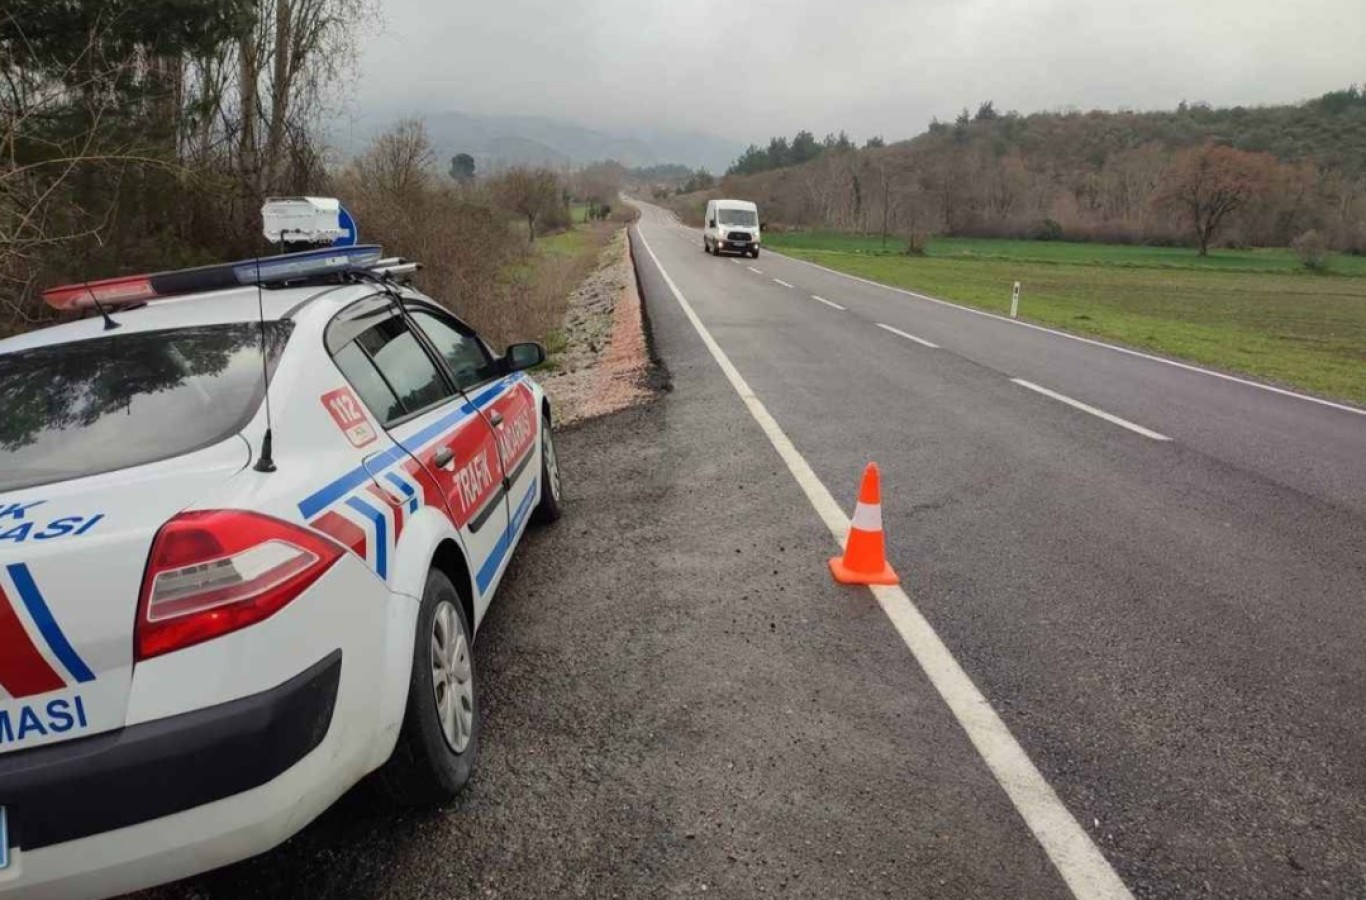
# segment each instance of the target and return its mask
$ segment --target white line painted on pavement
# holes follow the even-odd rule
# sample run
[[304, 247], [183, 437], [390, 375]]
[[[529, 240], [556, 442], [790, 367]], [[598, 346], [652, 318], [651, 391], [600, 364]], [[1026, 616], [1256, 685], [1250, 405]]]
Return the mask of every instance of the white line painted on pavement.
[[1057, 336], [1200, 374], [1350, 413], [1366, 416], [1366, 409], [1352, 406], [1246, 379], [1198, 366], [1116, 345], [978, 309], [842, 272], [810, 261], [783, 255], [786, 259], [865, 284], [1013, 325]]
[[789, 288], [793, 288], [793, 285], [780, 279], [774, 278], [773, 281], [778, 284], [784, 287]]
[[842, 311], [846, 310], [846, 307], [836, 303], [817, 295], [811, 295], [812, 299]]
[[751, 266], [746, 268], [753, 273], [763, 275], [763, 271]]
[[1124, 419], [1093, 407], [1020, 378], [1011, 378], [1012, 382], [1026, 388], [1093, 415], [1154, 440], [1161, 441], [1171, 441], [1169, 437], [1148, 429]]
[[[1080, 900], [1133, 900], [1131, 894], [1077, 820], [1072, 816], [1000, 718], [901, 587], [871, 587], [879, 604], [1072, 892]], [[851, 521], [717, 343], [660, 262], [638, 227], [635, 232], [682, 310], [839, 545], [846, 537]]]
[[875, 323], [878, 327], [901, 337], [930, 348], [938, 348], [939, 345], [886, 324], [879, 323]]
[[741, 260], [732, 257], [729, 261], [737, 265], [743, 265]]

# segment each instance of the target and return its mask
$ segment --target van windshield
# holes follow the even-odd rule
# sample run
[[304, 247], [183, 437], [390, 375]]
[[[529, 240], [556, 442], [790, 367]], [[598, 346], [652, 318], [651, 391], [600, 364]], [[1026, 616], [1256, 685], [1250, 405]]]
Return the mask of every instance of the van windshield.
[[758, 223], [756, 212], [751, 210], [720, 208], [717, 215], [720, 224], [729, 226], [756, 227]]

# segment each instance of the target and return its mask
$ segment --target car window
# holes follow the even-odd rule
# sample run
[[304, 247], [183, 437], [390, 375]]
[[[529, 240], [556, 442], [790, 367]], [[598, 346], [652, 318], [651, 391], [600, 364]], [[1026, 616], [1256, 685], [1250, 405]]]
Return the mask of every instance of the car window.
[[[216, 443], [241, 430], [257, 410], [264, 395], [261, 324], [249, 322], [118, 334], [89, 340], [39, 347], [0, 355], [0, 490], [12, 490], [127, 468], [177, 456]], [[267, 365], [272, 370], [291, 332], [291, 322], [265, 323]]]
[[359, 335], [354, 343], [367, 354], [406, 412], [410, 414], [435, 404], [453, 395], [435, 364], [403, 321], [395, 317], [379, 323]]
[[414, 309], [412, 313], [415, 320], [437, 350], [446, 360], [454, 374], [457, 385], [463, 390], [495, 377], [498, 373], [492, 359], [479, 339], [472, 335], [462, 333], [452, 324], [437, 315], [426, 310]]
[[334, 357], [335, 362], [370, 411], [383, 423], [391, 422], [405, 414], [404, 408], [365, 352], [354, 342], [342, 348]]

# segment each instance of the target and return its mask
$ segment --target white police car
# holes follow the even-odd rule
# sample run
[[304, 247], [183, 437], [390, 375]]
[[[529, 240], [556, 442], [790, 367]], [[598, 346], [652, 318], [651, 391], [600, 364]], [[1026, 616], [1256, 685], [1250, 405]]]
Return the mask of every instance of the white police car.
[[470, 643], [529, 520], [558, 517], [560, 486], [546, 397], [524, 371], [544, 359], [538, 344], [515, 344], [496, 357], [473, 331], [425, 296], [384, 276], [412, 268], [379, 259], [378, 247], [353, 247], [55, 289], [45, 296], [60, 308], [97, 304], [107, 313], [0, 341], [0, 891], [35, 897], [107, 896], [206, 870], [264, 851], [299, 830], [366, 774], [380, 767], [380, 783], [403, 802], [447, 801], [466, 783], [478, 752], [480, 729]]

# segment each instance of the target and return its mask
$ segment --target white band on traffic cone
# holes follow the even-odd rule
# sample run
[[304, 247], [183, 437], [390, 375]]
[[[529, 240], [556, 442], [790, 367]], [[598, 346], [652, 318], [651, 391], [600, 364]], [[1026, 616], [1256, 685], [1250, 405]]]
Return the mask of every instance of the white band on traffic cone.
[[856, 507], [854, 514], [851, 520], [851, 527], [863, 531], [874, 532], [882, 530], [882, 520], [880, 504], [867, 504], [859, 502]]

